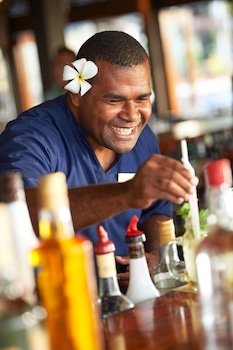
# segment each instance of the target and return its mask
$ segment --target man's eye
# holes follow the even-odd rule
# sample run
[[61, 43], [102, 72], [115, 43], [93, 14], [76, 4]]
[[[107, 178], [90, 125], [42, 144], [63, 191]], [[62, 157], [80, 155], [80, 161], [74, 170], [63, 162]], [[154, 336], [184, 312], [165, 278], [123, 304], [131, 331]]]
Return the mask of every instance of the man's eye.
[[139, 98], [135, 101], [138, 103], [142, 102], [150, 100], [149, 99], [149, 97], [147, 96], [143, 96]]
[[112, 99], [108, 101], [111, 103], [119, 103], [122, 101], [119, 99]]

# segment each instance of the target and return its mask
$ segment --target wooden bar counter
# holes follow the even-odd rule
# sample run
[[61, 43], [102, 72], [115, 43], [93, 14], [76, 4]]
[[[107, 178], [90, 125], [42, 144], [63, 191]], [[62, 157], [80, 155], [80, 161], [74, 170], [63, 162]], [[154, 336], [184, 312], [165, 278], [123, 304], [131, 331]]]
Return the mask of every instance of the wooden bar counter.
[[174, 291], [154, 299], [138, 304], [134, 308], [112, 316], [103, 320], [105, 338], [106, 346], [106, 350], [170, 350], [198, 350], [202, 350], [200, 335], [200, 322], [197, 295], [193, 293], [187, 292]]

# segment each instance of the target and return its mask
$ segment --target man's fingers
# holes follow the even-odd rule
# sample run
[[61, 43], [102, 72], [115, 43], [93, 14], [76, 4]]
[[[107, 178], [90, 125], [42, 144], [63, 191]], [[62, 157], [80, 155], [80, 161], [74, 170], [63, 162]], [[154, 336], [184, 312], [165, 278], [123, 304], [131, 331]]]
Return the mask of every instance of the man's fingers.
[[129, 257], [127, 256], [115, 256], [115, 258], [116, 262], [122, 265], [128, 265], [129, 263]]

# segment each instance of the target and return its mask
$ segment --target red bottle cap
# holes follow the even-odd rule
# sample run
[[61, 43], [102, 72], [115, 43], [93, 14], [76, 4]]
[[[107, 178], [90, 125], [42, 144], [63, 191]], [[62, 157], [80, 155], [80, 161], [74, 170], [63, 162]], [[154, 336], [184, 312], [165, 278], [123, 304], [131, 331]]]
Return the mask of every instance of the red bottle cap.
[[226, 158], [216, 160], [206, 164], [203, 168], [204, 172], [205, 181], [207, 186], [218, 187], [222, 184], [224, 183], [228, 185], [230, 188], [232, 185], [232, 173], [230, 160]]
[[135, 215], [130, 222], [127, 228], [126, 233], [125, 241], [128, 243], [145, 242], [146, 238], [144, 233], [142, 231], [138, 230], [137, 225], [139, 220], [137, 216]]
[[109, 240], [107, 231], [105, 230], [103, 226], [99, 225], [97, 228], [98, 236], [99, 240], [98, 241], [94, 246], [94, 253], [98, 255], [111, 253], [115, 251], [115, 246], [113, 242]]

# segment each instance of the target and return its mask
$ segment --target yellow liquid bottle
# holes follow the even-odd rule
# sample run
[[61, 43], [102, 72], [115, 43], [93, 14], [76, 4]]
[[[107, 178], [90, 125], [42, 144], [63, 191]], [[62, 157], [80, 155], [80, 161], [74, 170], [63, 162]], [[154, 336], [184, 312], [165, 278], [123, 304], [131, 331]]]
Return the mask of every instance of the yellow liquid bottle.
[[39, 229], [41, 240], [41, 245], [36, 249], [32, 251], [31, 258], [31, 262], [37, 269], [37, 281], [39, 296], [41, 304], [46, 310], [48, 314], [46, 320], [50, 338], [51, 346], [51, 350], [103, 350], [103, 342], [101, 326], [101, 320], [97, 303], [98, 296], [96, 278], [94, 270], [93, 253], [93, 247], [91, 241], [80, 235], [75, 235], [69, 206], [66, 179], [63, 173], [59, 172], [44, 176], [40, 179], [38, 195], [39, 199]]

